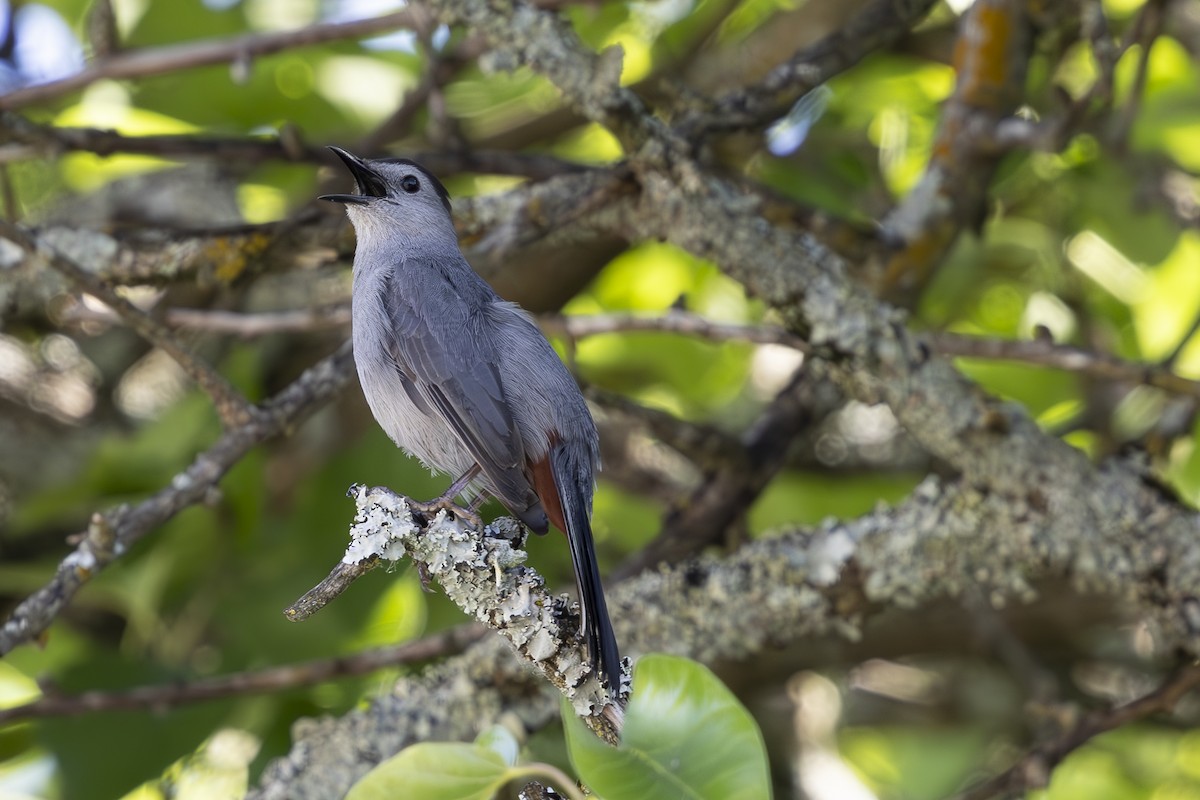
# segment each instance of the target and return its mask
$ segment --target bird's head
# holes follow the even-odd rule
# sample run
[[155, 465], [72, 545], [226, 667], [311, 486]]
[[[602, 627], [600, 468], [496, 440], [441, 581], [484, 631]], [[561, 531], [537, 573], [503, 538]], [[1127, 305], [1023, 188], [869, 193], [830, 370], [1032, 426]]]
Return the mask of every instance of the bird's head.
[[423, 232], [453, 232], [449, 194], [437, 178], [415, 162], [405, 159], [362, 159], [338, 147], [329, 147], [346, 166], [355, 180], [355, 194], [324, 194], [319, 199], [345, 204], [350, 219], [361, 237], [379, 228], [381, 233], [418, 235]]

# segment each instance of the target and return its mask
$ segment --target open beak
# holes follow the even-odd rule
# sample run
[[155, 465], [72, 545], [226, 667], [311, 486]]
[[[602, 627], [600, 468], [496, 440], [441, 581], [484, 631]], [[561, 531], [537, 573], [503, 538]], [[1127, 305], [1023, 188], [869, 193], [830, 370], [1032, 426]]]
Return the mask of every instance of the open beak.
[[354, 178], [359, 194], [332, 194], [322, 195], [318, 199], [333, 202], [359, 204], [368, 204], [372, 198], [386, 197], [386, 190], [383, 180], [369, 167], [365, 161], [343, 149], [330, 145], [329, 149], [337, 155], [347, 167]]

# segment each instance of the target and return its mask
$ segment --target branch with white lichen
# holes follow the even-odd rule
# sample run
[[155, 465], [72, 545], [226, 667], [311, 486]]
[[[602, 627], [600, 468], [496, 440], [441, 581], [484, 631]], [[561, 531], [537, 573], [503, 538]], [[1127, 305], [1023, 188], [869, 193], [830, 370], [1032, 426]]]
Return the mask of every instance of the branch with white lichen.
[[501, 518], [478, 531], [443, 509], [431, 518], [413, 510], [408, 499], [384, 487], [352, 486], [349, 492], [357, 507], [347, 552], [328, 578], [285, 611], [287, 618], [300, 622], [328, 603], [355, 580], [378, 565], [411, 558], [422, 571], [423, 579], [436, 581], [455, 604], [478, 621], [490, 626], [508, 640], [520, 657], [540, 672], [573, 706], [583, 719], [600, 735], [615, 743], [620, 730], [621, 710], [593, 674], [579, 635], [579, 608], [563, 595], [551, 596], [541, 575], [524, 564], [527, 555], [523, 547], [527, 533], [512, 518]]
[[[629, 654], [668, 651], [711, 664], [752, 661], [782, 648], [795, 647], [787, 661], [791, 671], [837, 658], [815, 644], [833, 637], [854, 642], [890, 637], [908, 614], [912, 630], [929, 633], [928, 609], [936, 604], [962, 607], [965, 597], [982, 596], [999, 609], [1043, 602], [1063, 613], [1062, 597], [1039, 598], [1059, 591], [1087, 599], [1079, 613], [1112, 603], [1113, 612], [1153, 622], [1166, 644], [1200, 652], [1200, 540], [1194, 535], [1200, 519], [1195, 512], [1167, 512], [1152, 486], [1124, 483], [1119, 470], [1104, 470], [1091, 486], [1047, 485], [1041, 497], [982, 491], [966, 482], [926, 479], [903, 504], [845, 522], [832, 522], [750, 543], [724, 558], [709, 556], [641, 575], [610, 588], [609, 601], [617, 636]], [[269, 765], [254, 798], [262, 800], [336, 798], [373, 765], [409, 744], [430, 739], [469, 739], [504, 714], [516, 714], [530, 730], [546, 725], [557, 716], [557, 694], [520, 664], [495, 636], [418, 676], [401, 679], [390, 693], [343, 717], [298, 723], [290, 755]], [[1080, 490], [1106, 496], [1111, 514], [1103, 521], [1078, 513]], [[472, 549], [463, 551], [471, 583], [493, 583], [492, 568]], [[367, 519], [392, 519], [368, 500]], [[969, 635], [969, 627], [944, 634], [957, 640]], [[939, 614], [939, 627], [952, 626], [945, 614]], [[373, 742], [368, 753], [358, 743]], [[396, 495], [377, 495], [389, 503]], [[913, 634], [903, 644], [914, 647]]]

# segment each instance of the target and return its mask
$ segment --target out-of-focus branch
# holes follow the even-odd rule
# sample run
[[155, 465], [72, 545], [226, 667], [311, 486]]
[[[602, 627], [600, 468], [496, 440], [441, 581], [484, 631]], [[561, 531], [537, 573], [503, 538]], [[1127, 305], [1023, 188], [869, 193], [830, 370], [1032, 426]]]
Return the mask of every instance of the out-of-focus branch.
[[762, 326], [719, 323], [695, 314], [677, 311], [671, 311], [660, 316], [644, 316], [624, 314], [582, 315], [544, 315], [539, 318], [538, 323], [547, 334], [566, 336], [574, 340], [604, 334], [650, 331], [696, 336], [717, 341], [741, 341], [764, 344], [778, 344], [804, 352], [810, 349], [802, 338], [776, 326]]
[[792, 59], [775, 67], [760, 84], [733, 91], [715, 101], [710, 108], [682, 123], [685, 130], [711, 133], [764, 126], [784, 115], [795, 102], [806, 93], [851, 67], [868, 55], [898, 40], [910, 31], [936, 3], [932, 0], [876, 0], [866, 6], [848, 23], [816, 43], [797, 52]]
[[1185, 696], [1200, 687], [1200, 663], [1193, 662], [1179, 670], [1150, 693], [1130, 702], [1105, 711], [1098, 711], [1088, 714], [1074, 727], [1059, 737], [1035, 746], [1013, 765], [1002, 773], [955, 796], [952, 800], [985, 800], [999, 796], [1023, 796], [1029, 791], [1047, 786], [1054, 768], [1073, 752], [1098, 735], [1155, 715], [1171, 713]]
[[1048, 340], [1005, 340], [941, 333], [929, 335], [928, 340], [933, 350], [945, 356], [1011, 361], [1054, 368], [1102, 379], [1156, 387], [1175, 394], [1200, 398], [1200, 381], [1182, 377], [1168, 367], [1152, 363], [1138, 363], [1068, 345], [1057, 344]]
[[1012, 114], [1021, 99], [1028, 58], [1033, 39], [1025, 0], [979, 0], [962, 17], [954, 59], [957, 81], [954, 94], [944, 104], [939, 128], [924, 176], [882, 225], [902, 245], [888, 260], [883, 281], [886, 292], [895, 298], [914, 299], [961, 230], [977, 228], [981, 224], [987, 190], [999, 157], [976, 145], [982, 134], [995, 129], [1000, 121]]
[[[274, 312], [244, 313], [231, 311], [184, 308], [168, 308], [163, 316], [166, 324], [172, 327], [208, 333], [231, 335], [246, 339], [278, 334], [314, 332], [349, 328], [350, 322], [350, 308], [344, 304], [331, 307]], [[62, 320], [67, 323], [90, 322], [119, 323], [121, 319], [116, 313], [105, 310], [76, 306], [63, 311]]]
[[[1161, 364], [1132, 362], [1117, 357], [1043, 339], [1012, 340], [933, 332], [918, 335], [931, 351], [944, 356], [1009, 361], [1053, 368], [1108, 380], [1151, 386], [1175, 394], [1200, 398], [1200, 381], [1183, 377]], [[696, 336], [717, 341], [743, 341], [764, 344], [777, 344], [808, 353], [813, 351], [812, 346], [798, 335], [777, 326], [718, 323], [689, 313], [673, 311], [660, 316], [639, 316], [619, 314], [575, 316], [542, 316], [538, 321], [547, 333], [565, 335], [575, 339], [620, 332], [655, 331]]]
[[179, 706], [243, 695], [277, 692], [455, 654], [481, 637], [486, 631], [481, 625], [467, 624], [414, 641], [375, 649], [336, 658], [318, 660], [208, 678], [148, 686], [119, 691], [92, 691], [71, 695], [45, 690], [44, 696], [29, 703], [0, 710], [0, 726], [24, 720], [48, 717], [75, 716], [94, 712], [144, 710], [161, 711]]
[[[1200, 381], [1178, 375], [1166, 363], [1139, 363], [1046, 339], [1012, 340], [931, 331], [920, 335], [931, 351], [943, 356], [1017, 362], [1067, 371], [1100, 379], [1153, 387], [1182, 396], [1200, 398]], [[616, 314], [576, 315], [541, 314], [537, 322], [548, 335], [564, 336], [574, 340], [600, 335], [636, 332], [657, 332], [693, 336], [714, 341], [738, 341], [759, 344], [775, 344], [811, 354], [812, 347], [797, 335], [774, 325], [743, 325], [717, 322], [689, 312], [671, 311], [659, 316]], [[164, 320], [171, 327], [250, 338], [281, 333], [298, 333], [344, 328], [350, 325], [349, 307], [335, 305], [329, 308], [256, 313], [176, 308], [166, 310]], [[632, 408], [628, 400], [593, 388], [591, 399], [643, 420], [654, 435], [704, 467], [729, 459], [727, 438], [714, 431], [673, 431], [665, 428], [674, 417], [640, 407]], [[114, 313], [82, 308], [65, 312], [65, 321], [91, 320], [116, 323], [122, 319]]]
[[[0, 129], [7, 141], [0, 145], [0, 163], [47, 157], [77, 151], [106, 155], [132, 153], [169, 158], [194, 158], [252, 162], [275, 160], [319, 164], [334, 164], [333, 158], [325, 147], [307, 144], [294, 129], [285, 129], [275, 136], [225, 137], [185, 134], [131, 136], [107, 129], [53, 126], [36, 123], [16, 113], [0, 111]], [[439, 175], [446, 176], [468, 172], [513, 175], [539, 180], [558, 175], [583, 171], [588, 167], [545, 154], [508, 152], [496, 150], [432, 151], [405, 153], [406, 157], [417, 160]], [[384, 142], [370, 139], [362, 150], [365, 155], [375, 155]]]
[[250, 34], [229, 38], [194, 41], [174, 45], [130, 51], [99, 60], [78, 73], [66, 78], [17, 89], [0, 96], [0, 109], [13, 109], [48, 100], [86, 87], [99, 80], [139, 78], [213, 64], [232, 62], [249, 62], [253, 58], [295, 48], [366, 36], [413, 25], [412, 11], [405, 10], [373, 18], [343, 22], [314, 24], [290, 31]]
[[135, 331], [153, 345], [169, 355], [211, 398], [218, 414], [227, 428], [246, 424], [251, 419], [251, 408], [245, 399], [217, 372], [186, 349], [171, 332], [115, 291], [102, 280], [56, 249], [39, 240], [35, 235], [4, 220], [0, 220], [0, 235], [29, 252], [41, 254], [53, 268], [64, 275], [81, 290], [96, 297], [110, 307]]
[[226, 431], [214, 445], [196, 457], [192, 464], [151, 497], [135, 505], [124, 505], [94, 515], [82, 542], [60, 564], [50, 582], [19, 604], [0, 627], [0, 656], [42, 634], [84, 584], [143, 537], [186, 508], [201, 502], [215, 490], [222, 476], [254, 446], [290, 430], [333, 397], [349, 381], [354, 371], [350, 342], [303, 373], [297, 380], [260, 406], [246, 422]]
[[746, 459], [741, 444], [735, 436], [709, 425], [687, 422], [666, 411], [641, 405], [623, 395], [588, 385], [584, 390], [585, 397], [603, 408], [640, 424], [655, 438], [682, 454], [702, 469], [708, 470], [731, 465], [745, 466]]
[[784, 465], [791, 446], [798, 434], [813, 421], [808, 400], [808, 379], [803, 366], [750, 428], [743, 435], [740, 442], [745, 456], [743, 460], [725, 464], [712, 471], [688, 499], [668, 513], [658, 536], [618, 570], [617, 577], [629, 576], [662, 563], [672, 564], [719, 542], [733, 524], [748, 512], [755, 500]]
[[630, 152], [650, 141], [665, 142], [672, 137], [664, 124], [649, 113], [638, 96], [619, 84], [623, 57], [620, 47], [613, 47], [598, 55], [583, 45], [567, 20], [552, 12], [541, 10], [521, 0], [430, 0], [429, 4], [445, 22], [463, 25], [486, 38], [497, 57], [514, 67], [522, 63], [551, 78], [579, 113], [608, 127]]

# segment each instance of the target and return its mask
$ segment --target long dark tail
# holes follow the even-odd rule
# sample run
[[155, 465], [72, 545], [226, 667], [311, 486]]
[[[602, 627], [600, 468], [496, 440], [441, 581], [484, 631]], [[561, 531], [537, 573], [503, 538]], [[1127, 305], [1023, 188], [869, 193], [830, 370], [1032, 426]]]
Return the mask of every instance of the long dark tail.
[[590, 521], [590, 501], [592, 486], [591, 464], [584, 464], [574, 447], [562, 442], [553, 444], [549, 458], [563, 519], [554, 521], [564, 529], [569, 543], [582, 611], [582, 625], [587, 637], [588, 651], [593, 669], [614, 695], [620, 690], [621, 659], [605, 600], [594, 547]]

